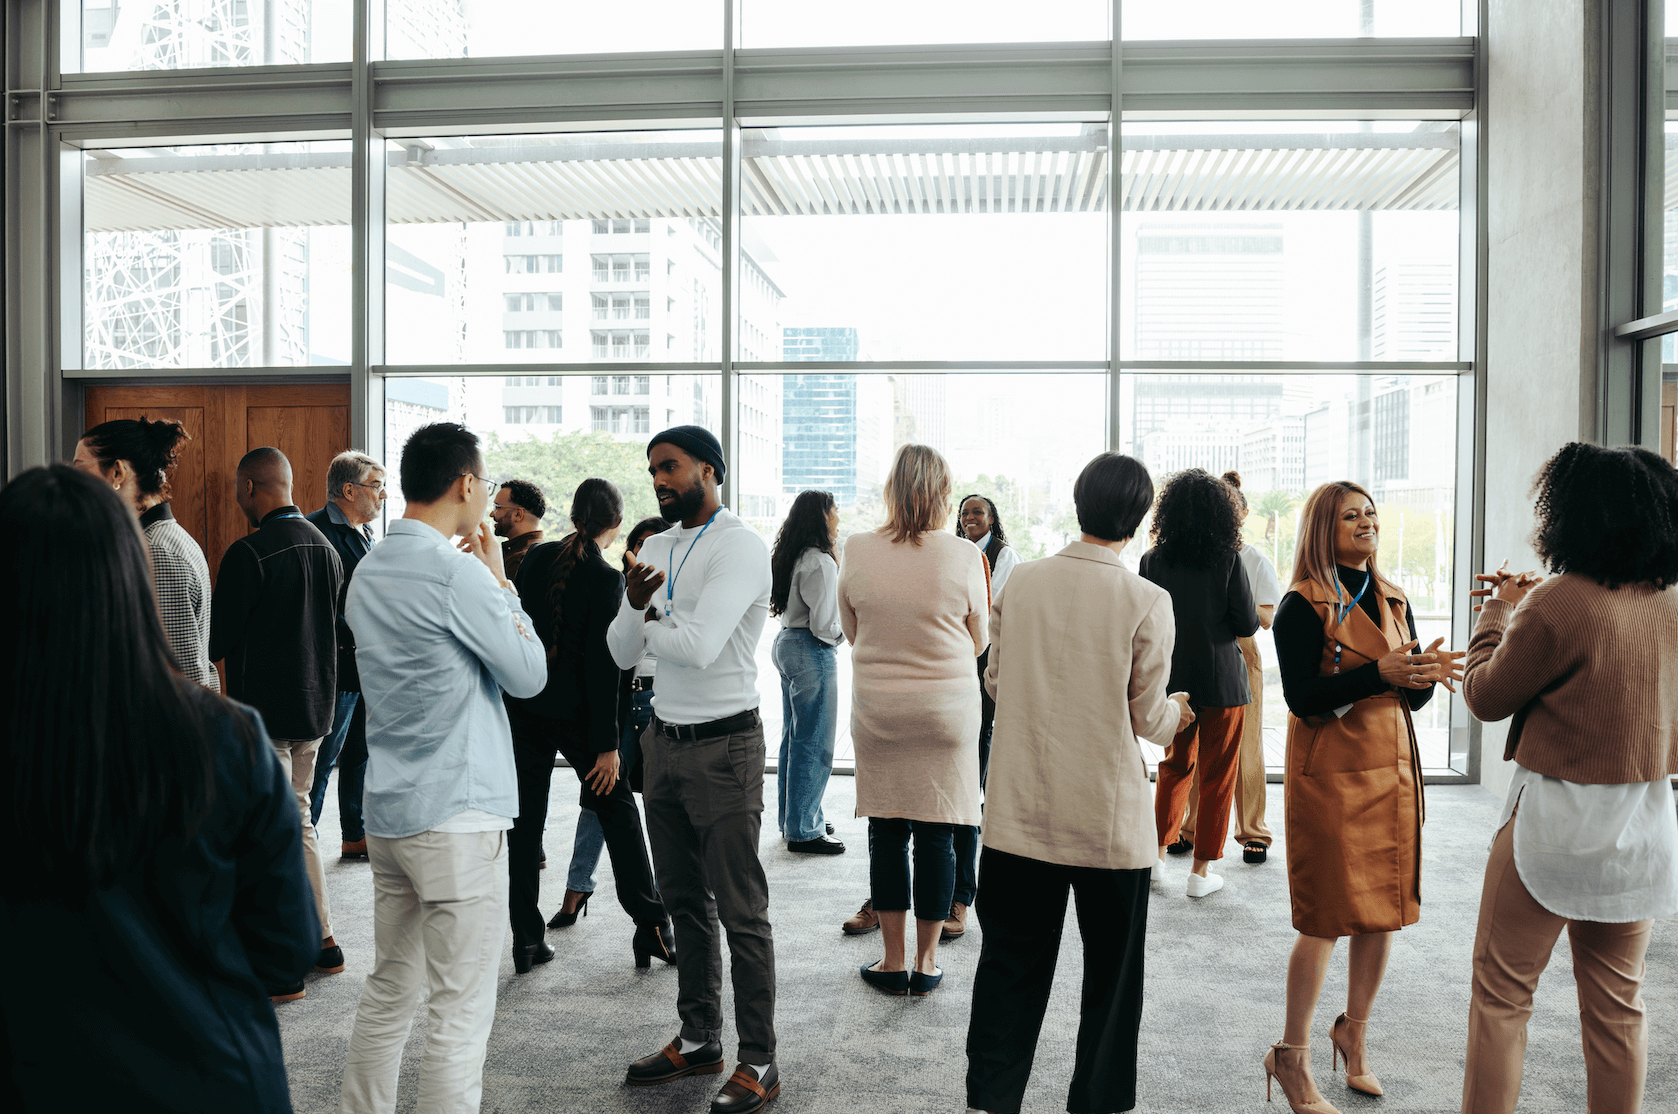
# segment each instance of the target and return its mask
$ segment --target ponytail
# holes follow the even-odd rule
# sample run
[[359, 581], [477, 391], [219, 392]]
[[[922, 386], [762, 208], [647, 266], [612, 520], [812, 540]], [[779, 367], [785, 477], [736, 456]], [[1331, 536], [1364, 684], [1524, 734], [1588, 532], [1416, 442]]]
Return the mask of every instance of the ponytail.
[[587, 478], [577, 488], [573, 497], [570, 518], [574, 531], [558, 543], [562, 550], [550, 582], [548, 601], [551, 610], [554, 645], [547, 648], [551, 661], [560, 636], [564, 596], [570, 575], [579, 562], [587, 558], [602, 559], [595, 537], [605, 530], [622, 522], [623, 498], [614, 484], [602, 478]]
[[167, 497], [169, 489], [166, 475], [177, 465], [179, 448], [190, 436], [179, 421], [167, 420], [121, 419], [104, 422], [89, 429], [81, 438], [97, 459], [102, 469], [110, 469], [119, 460], [126, 460], [136, 472], [138, 489], [141, 494]]

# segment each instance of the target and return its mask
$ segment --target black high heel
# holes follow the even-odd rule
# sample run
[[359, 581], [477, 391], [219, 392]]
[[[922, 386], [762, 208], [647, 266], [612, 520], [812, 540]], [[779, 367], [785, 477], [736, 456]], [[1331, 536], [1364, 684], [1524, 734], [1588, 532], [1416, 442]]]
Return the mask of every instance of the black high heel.
[[551, 961], [555, 955], [554, 950], [543, 941], [528, 945], [515, 945], [513, 949], [515, 972], [521, 974], [528, 973], [534, 965]]
[[658, 958], [668, 964], [675, 964], [675, 948], [664, 925], [656, 923], [638, 925], [632, 941], [632, 946], [635, 958], [635, 966], [639, 969], [650, 968], [652, 958]]
[[573, 926], [580, 916], [586, 916], [588, 904], [593, 892], [583, 893], [574, 911], [569, 913], [563, 912], [557, 912], [547, 923], [547, 928], [561, 928]]

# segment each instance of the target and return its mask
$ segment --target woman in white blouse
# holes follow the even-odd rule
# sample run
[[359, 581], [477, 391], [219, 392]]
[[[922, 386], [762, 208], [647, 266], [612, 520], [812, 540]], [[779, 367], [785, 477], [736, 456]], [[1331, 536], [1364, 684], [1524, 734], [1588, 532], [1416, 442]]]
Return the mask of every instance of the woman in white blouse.
[[1678, 580], [1678, 471], [1653, 452], [1573, 443], [1549, 460], [1538, 475], [1534, 547], [1551, 575], [1497, 573], [1477, 578], [1490, 586], [1473, 593], [1486, 599], [1467, 653], [1462, 694], [1474, 715], [1489, 722], [1513, 716], [1504, 756], [1515, 768], [1489, 858], [1475, 943], [1463, 1111], [1502, 1114], [1515, 1110], [1534, 991], [1561, 930], [1568, 931], [1578, 992], [1586, 1071], [1586, 1107], [1595, 1114], [1631, 1114], [1640, 1108], [1647, 1069], [1647, 1034], [1640, 990], [1653, 920], [1678, 913], [1678, 825], [1669, 777], [1678, 771]]
[[844, 843], [833, 837], [823, 815], [822, 802], [832, 766], [838, 705], [836, 648], [842, 637], [837, 601], [838, 569], [834, 555], [839, 515], [831, 492], [808, 490], [798, 494], [780, 530], [771, 556], [772, 580], [770, 612], [783, 627], [774, 642], [770, 657], [781, 676], [783, 718], [777, 782], [779, 827], [791, 852], [837, 856], [845, 851]]

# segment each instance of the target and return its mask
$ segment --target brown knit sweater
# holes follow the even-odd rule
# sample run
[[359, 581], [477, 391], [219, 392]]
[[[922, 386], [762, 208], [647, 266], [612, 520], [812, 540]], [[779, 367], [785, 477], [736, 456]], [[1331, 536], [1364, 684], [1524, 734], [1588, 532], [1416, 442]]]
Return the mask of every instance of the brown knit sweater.
[[1514, 716], [1504, 756], [1539, 774], [1585, 784], [1621, 784], [1652, 781], [1678, 771], [1678, 589], [1658, 591], [1639, 583], [1610, 590], [1584, 575], [1563, 574], [1538, 585], [1518, 607], [1488, 599], [1469, 644], [1462, 693], [1473, 715], [1488, 723]]

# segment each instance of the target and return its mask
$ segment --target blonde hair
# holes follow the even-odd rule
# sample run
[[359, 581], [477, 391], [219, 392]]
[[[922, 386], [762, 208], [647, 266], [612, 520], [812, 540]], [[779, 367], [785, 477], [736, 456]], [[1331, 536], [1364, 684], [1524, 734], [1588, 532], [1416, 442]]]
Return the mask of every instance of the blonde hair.
[[[1374, 500], [1363, 487], [1351, 481], [1327, 482], [1316, 488], [1306, 500], [1299, 523], [1292, 582], [1296, 585], [1307, 580], [1315, 582], [1325, 594], [1333, 592], [1338, 584], [1335, 538], [1342, 504], [1348, 495], [1359, 495], [1374, 507]], [[1371, 554], [1367, 562], [1368, 572], [1384, 591], [1403, 593], [1377, 570], [1376, 555]]]
[[890, 537], [893, 542], [907, 541], [919, 546], [922, 533], [941, 531], [947, 523], [952, 482], [948, 463], [940, 453], [926, 445], [906, 444], [898, 448], [884, 487], [886, 523], [877, 531]]

